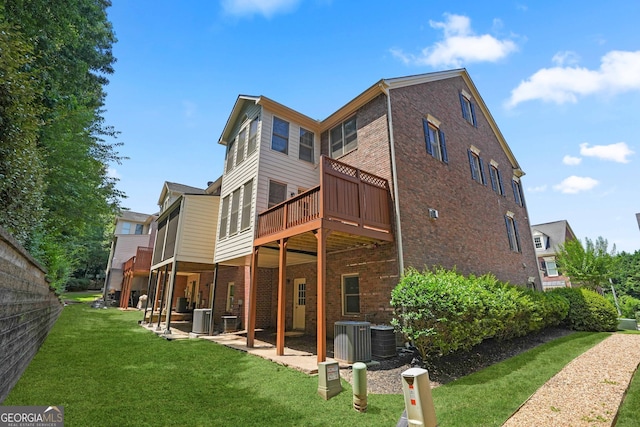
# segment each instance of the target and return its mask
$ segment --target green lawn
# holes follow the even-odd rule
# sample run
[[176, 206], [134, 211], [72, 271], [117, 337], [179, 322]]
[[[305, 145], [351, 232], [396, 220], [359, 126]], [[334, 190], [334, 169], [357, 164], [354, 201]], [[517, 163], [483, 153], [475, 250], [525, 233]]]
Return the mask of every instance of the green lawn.
[[[159, 426], [170, 425], [193, 426], [263, 425], [268, 426], [394, 426], [405, 408], [402, 395], [370, 395], [368, 413], [361, 414], [352, 409], [350, 384], [343, 382], [343, 393], [326, 402], [317, 393], [317, 379], [262, 359], [203, 340], [167, 341], [137, 326], [142, 313], [112, 309], [92, 309], [86, 304], [67, 305], [43, 346], [21, 379], [5, 401], [4, 405], [62, 405], [65, 409], [66, 426]], [[461, 426], [498, 426], [541, 385], [573, 358], [605, 338], [608, 334], [575, 333], [432, 391], [440, 427]]]

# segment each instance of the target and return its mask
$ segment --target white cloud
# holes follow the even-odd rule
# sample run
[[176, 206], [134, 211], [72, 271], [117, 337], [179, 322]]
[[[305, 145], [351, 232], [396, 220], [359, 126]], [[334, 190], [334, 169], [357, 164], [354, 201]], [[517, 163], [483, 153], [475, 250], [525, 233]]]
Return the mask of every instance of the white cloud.
[[407, 54], [398, 49], [392, 49], [391, 53], [406, 64], [425, 65], [436, 67], [444, 66], [459, 67], [465, 63], [480, 62], [493, 62], [498, 61], [517, 49], [517, 45], [513, 41], [506, 39], [500, 40], [488, 34], [480, 35], [475, 35], [471, 28], [470, 19], [465, 16], [450, 14], [444, 14], [446, 21], [442, 22], [430, 21], [430, 27], [437, 29], [442, 29], [444, 34], [443, 40], [423, 49], [419, 55]]
[[597, 145], [590, 147], [588, 143], [584, 143], [580, 144], [580, 154], [589, 157], [595, 157], [604, 160], [608, 160], [620, 163], [627, 163], [630, 161], [627, 157], [635, 153], [623, 142], [607, 145]]
[[564, 65], [574, 65], [578, 63], [580, 58], [577, 53], [570, 51], [563, 51], [555, 54], [552, 59], [553, 63], [560, 67]]
[[540, 185], [542, 186], [533, 187], [529, 187], [527, 190], [528, 192], [533, 193], [543, 192], [546, 191], [547, 187], [547, 185]]
[[565, 155], [562, 160], [563, 163], [567, 165], [578, 165], [581, 163], [582, 159], [578, 157], [574, 157], [569, 155]]
[[256, 14], [260, 14], [268, 18], [277, 13], [285, 13], [291, 11], [299, 2], [299, 0], [222, 0], [222, 6], [225, 13], [237, 16], [250, 16]]
[[538, 99], [559, 104], [570, 102], [577, 102], [578, 97], [599, 93], [612, 94], [634, 90], [640, 90], [640, 51], [631, 52], [627, 51], [611, 51], [602, 57], [600, 68], [595, 70], [574, 66], [562, 66], [569, 59], [576, 59], [565, 52], [554, 55], [554, 61], [558, 66], [539, 70], [528, 79], [520, 83], [518, 87], [512, 90], [510, 99], [506, 103], [506, 107], [514, 107], [522, 102]]
[[588, 177], [570, 176], [558, 184], [553, 187], [556, 190], [566, 194], [575, 194], [580, 192], [589, 190], [593, 188], [599, 184], [599, 182], [592, 178]]

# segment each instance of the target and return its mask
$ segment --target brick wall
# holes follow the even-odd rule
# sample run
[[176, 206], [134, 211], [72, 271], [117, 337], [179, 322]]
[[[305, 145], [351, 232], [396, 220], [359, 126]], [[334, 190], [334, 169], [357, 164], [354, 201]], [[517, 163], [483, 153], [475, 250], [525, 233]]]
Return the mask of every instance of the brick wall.
[[39, 349], [62, 310], [62, 304], [45, 279], [45, 270], [0, 226], [0, 403], [5, 399]]
[[[418, 268], [441, 266], [450, 269], [454, 267], [463, 274], [492, 272], [499, 279], [524, 286], [530, 276], [540, 285], [527, 210], [515, 203], [511, 182], [513, 174], [512, 166], [480, 108], [476, 108], [477, 128], [466, 121], [462, 116], [459, 94], [462, 89], [469, 91], [461, 77], [391, 90], [394, 139], [396, 151], [404, 259], [405, 268], [411, 266]], [[431, 113], [441, 123], [440, 128], [445, 134], [449, 161], [446, 165], [426, 152], [422, 118]], [[488, 184], [484, 185], [472, 180], [467, 151], [471, 145], [479, 148]], [[518, 225], [521, 253], [510, 251], [504, 217], [508, 210], [513, 212]], [[496, 161], [502, 176], [506, 197], [497, 195], [491, 188], [488, 164], [490, 160]], [[438, 209], [439, 219], [429, 219], [428, 208]]]

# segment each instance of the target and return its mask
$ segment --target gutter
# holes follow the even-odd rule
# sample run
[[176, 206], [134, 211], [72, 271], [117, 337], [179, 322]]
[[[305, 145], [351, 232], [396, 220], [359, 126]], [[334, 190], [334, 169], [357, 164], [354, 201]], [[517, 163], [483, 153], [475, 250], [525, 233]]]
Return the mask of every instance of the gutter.
[[399, 275], [401, 278], [404, 273], [404, 262], [402, 238], [400, 215], [399, 198], [397, 172], [395, 153], [394, 135], [393, 128], [392, 114], [390, 94], [388, 86], [385, 82], [381, 82], [380, 87], [387, 97], [387, 110], [389, 131], [390, 151], [393, 184], [394, 198], [394, 208], [396, 220], [396, 236], [398, 256], [398, 261]]

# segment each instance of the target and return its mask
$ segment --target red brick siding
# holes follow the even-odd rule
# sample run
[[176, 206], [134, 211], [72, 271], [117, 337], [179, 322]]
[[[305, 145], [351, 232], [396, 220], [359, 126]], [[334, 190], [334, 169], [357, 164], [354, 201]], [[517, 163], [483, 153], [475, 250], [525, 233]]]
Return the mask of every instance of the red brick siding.
[[[516, 205], [511, 186], [512, 166], [480, 109], [476, 107], [477, 128], [468, 123], [462, 116], [459, 93], [463, 88], [469, 91], [461, 77], [391, 90], [390, 94], [392, 107], [394, 139], [396, 154], [404, 259], [405, 267], [423, 268], [437, 266], [456, 269], [463, 274], [492, 272], [501, 280], [524, 285], [531, 276], [539, 284], [537, 266], [526, 208]], [[422, 118], [428, 114], [441, 121], [441, 129], [445, 134], [449, 161], [446, 165], [426, 153]], [[487, 182], [486, 187], [471, 179], [467, 150], [472, 144], [479, 149], [484, 165]], [[518, 227], [522, 253], [512, 252], [509, 247], [504, 217], [507, 211], [514, 212]], [[502, 176], [506, 197], [498, 196], [491, 188], [488, 163], [492, 159], [496, 161]], [[428, 208], [438, 209], [438, 220], [429, 220]]]

